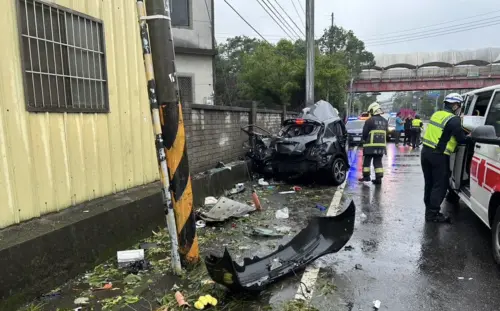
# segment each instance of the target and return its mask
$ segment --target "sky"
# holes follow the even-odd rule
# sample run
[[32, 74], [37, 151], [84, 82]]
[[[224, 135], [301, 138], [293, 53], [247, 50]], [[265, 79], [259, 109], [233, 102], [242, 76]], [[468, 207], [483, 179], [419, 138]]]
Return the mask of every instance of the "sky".
[[[368, 50], [375, 53], [437, 52], [451, 50], [461, 50], [500, 46], [500, 8], [497, 0], [340, 0], [315, 0], [315, 37], [321, 36], [323, 30], [331, 25], [331, 13], [334, 12], [334, 24], [353, 30], [356, 36], [365, 42]], [[284, 33], [260, 6], [257, 0], [226, 0], [270, 42], [276, 42], [281, 38], [287, 38]], [[224, 41], [229, 37], [240, 35], [259, 37], [223, 0], [215, 0], [215, 32], [218, 43]], [[305, 0], [259, 0], [272, 3], [286, 19], [286, 16], [276, 3], [280, 4], [301, 30], [305, 32], [303, 28]], [[478, 28], [487, 23], [491, 26]], [[295, 28], [292, 22], [288, 21], [291, 27]], [[302, 36], [302, 32], [296, 29], [297, 33]]]

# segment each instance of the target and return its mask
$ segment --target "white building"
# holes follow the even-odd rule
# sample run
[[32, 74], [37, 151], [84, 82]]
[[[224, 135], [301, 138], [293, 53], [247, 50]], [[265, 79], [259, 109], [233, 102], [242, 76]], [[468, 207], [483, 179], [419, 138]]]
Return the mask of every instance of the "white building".
[[179, 87], [184, 101], [199, 104], [213, 104], [212, 97], [214, 90], [214, 60], [216, 53], [214, 33], [214, 0], [170, 0], [171, 5], [173, 33], [176, 56], [176, 67], [179, 80]]

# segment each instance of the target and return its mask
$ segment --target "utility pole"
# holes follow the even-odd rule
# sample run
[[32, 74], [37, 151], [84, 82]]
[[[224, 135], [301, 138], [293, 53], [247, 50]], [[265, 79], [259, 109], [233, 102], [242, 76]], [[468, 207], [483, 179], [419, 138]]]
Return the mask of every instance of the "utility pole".
[[179, 251], [185, 263], [192, 264], [199, 261], [199, 248], [196, 233], [196, 224], [193, 206], [192, 188], [188, 162], [186, 138], [181, 104], [178, 87], [175, 64], [175, 56], [170, 14], [169, 1], [163, 0], [148, 0], [146, 4], [147, 16], [151, 46], [151, 54], [156, 80], [156, 93], [159, 107], [164, 146], [166, 150], [166, 158], [168, 166], [173, 206], [179, 243]]
[[332, 11], [331, 18], [331, 26], [333, 29], [334, 25], [334, 14]]
[[306, 70], [306, 106], [314, 104], [314, 84], [315, 62], [315, 49], [314, 26], [314, 0], [306, 0], [306, 39], [307, 47]]
[[146, 12], [143, 0], [137, 0], [137, 8], [140, 26], [141, 43], [142, 44], [145, 70], [146, 74], [149, 99], [155, 139], [155, 143], [160, 177], [162, 184], [162, 192], [164, 208], [167, 214], [166, 216], [167, 226], [171, 242], [171, 254], [172, 268], [175, 274], [180, 275], [182, 270], [178, 248], [178, 240], [171, 193], [170, 189], [169, 175], [163, 139], [159, 108], [156, 93], [156, 84], [151, 55], [151, 49], [148, 30], [146, 22]]

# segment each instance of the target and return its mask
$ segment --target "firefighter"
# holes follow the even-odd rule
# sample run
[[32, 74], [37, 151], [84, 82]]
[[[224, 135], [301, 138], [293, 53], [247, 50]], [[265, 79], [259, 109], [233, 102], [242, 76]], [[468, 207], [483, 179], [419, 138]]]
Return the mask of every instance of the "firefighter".
[[457, 144], [461, 144], [466, 142], [466, 138], [461, 126], [460, 112], [463, 99], [461, 95], [457, 93], [451, 93], [444, 98], [444, 110], [438, 111], [432, 115], [423, 139], [423, 147], [421, 153], [421, 164], [425, 181], [424, 194], [424, 202], [426, 207], [425, 214], [425, 218], [427, 222], [434, 222], [441, 223], [450, 221], [450, 218], [444, 215], [440, 211], [440, 207], [446, 195], [448, 187], [450, 174], [449, 163], [450, 154], [455, 151]]
[[411, 144], [413, 148], [414, 149], [415, 149], [419, 148], [420, 142], [421, 131], [423, 126], [423, 122], [421, 120], [419, 115], [417, 114], [413, 120], [412, 119], [411, 128], [412, 133], [411, 136]]
[[362, 136], [363, 142], [363, 153], [364, 157], [363, 164], [363, 177], [358, 180], [361, 181], [370, 181], [370, 170], [372, 159], [375, 170], [375, 180], [371, 181], [375, 184], [381, 184], [383, 176], [383, 171], [382, 158], [386, 151], [386, 141], [388, 126], [388, 122], [382, 115], [383, 113], [378, 103], [374, 102], [368, 107], [368, 111], [371, 117], [364, 124]]

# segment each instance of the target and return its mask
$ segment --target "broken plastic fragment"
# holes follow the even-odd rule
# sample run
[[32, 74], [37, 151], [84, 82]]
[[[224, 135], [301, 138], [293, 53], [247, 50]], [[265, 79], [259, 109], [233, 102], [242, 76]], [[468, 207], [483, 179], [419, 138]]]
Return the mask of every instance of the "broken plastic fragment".
[[373, 301], [373, 304], [375, 309], [379, 309], [381, 305], [381, 301], [380, 300], [377, 300]]
[[278, 233], [273, 230], [265, 228], [260, 227], [257, 227], [253, 228], [252, 234], [257, 236], [274, 237], [281, 237], [284, 235], [279, 233]]
[[281, 191], [283, 192], [279, 192], [279, 194], [291, 194], [296, 192], [294, 191]]
[[135, 250], [117, 251], [117, 258], [118, 266], [120, 267], [124, 267], [134, 262], [144, 260], [144, 249], [139, 249]]
[[224, 221], [231, 217], [242, 217], [250, 212], [255, 211], [255, 207], [242, 203], [232, 200], [226, 197], [220, 197], [216, 205], [213, 206], [208, 212], [199, 214], [201, 218], [207, 222], [217, 222]]
[[258, 181], [258, 184], [261, 186], [269, 186], [269, 183], [264, 180], [264, 178], [260, 178]]
[[[311, 218], [307, 227], [303, 229], [285, 245], [279, 245], [275, 251], [261, 258], [257, 257], [243, 259], [243, 265], [234, 262], [226, 247], [222, 257], [211, 255], [206, 257], [205, 263], [210, 277], [216, 282], [225, 286], [229, 289], [236, 292], [247, 291], [261, 291], [269, 284], [295, 271], [302, 269], [307, 265], [323, 255], [337, 252], [344, 247], [353, 234], [355, 217], [355, 206], [352, 200], [349, 205], [340, 215], [332, 216]], [[278, 264], [272, 261], [276, 258], [280, 258]]]
[[288, 219], [289, 217], [289, 211], [287, 207], [284, 208], [276, 211], [275, 216], [278, 219]]
[[74, 304], [79, 305], [84, 305], [89, 304], [89, 298], [87, 297], [79, 297], [74, 300]]
[[211, 196], [207, 197], [206, 196], [204, 203], [205, 206], [214, 205], [217, 203], [217, 199], [215, 197]]
[[458, 277], [459, 280], [464, 280], [464, 277]]
[[196, 228], [202, 228], [206, 227], [206, 225], [205, 221], [201, 220], [198, 220], [196, 223]]
[[175, 294], [175, 298], [178, 304], [178, 306], [189, 306], [189, 305], [185, 300], [184, 296], [178, 291]]

